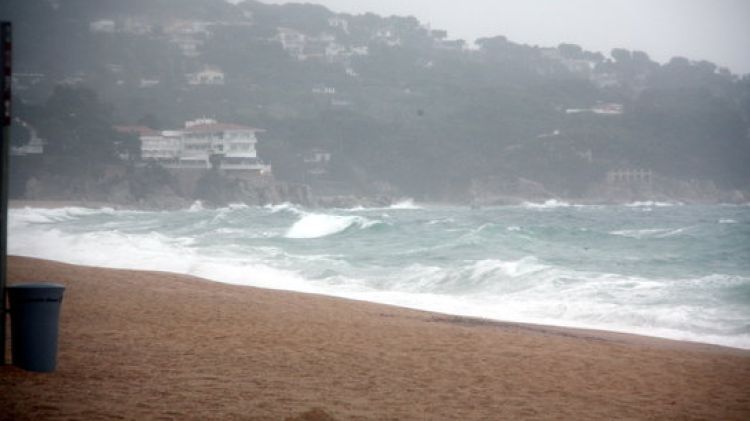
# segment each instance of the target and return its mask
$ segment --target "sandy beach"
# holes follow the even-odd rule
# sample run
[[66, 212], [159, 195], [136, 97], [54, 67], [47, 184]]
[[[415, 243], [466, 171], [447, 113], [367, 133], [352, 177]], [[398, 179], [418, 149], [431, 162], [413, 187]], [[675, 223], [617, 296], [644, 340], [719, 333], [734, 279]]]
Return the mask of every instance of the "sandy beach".
[[750, 419], [750, 351], [612, 333], [484, 321], [428, 313], [327, 297], [227, 285], [174, 274], [89, 268], [26, 258], [9, 258], [9, 284], [48, 280], [67, 286], [61, 317], [58, 370], [50, 374], [30, 373], [11, 366], [0, 367], [0, 419], [172, 419], [344, 420], [479, 419]]

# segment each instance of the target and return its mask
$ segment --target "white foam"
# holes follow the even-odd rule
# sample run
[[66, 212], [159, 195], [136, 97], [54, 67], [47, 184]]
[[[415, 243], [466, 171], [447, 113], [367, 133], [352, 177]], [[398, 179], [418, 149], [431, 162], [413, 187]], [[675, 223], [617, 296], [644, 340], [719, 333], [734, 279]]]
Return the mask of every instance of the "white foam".
[[569, 207], [573, 205], [563, 201], [559, 201], [555, 199], [550, 199], [542, 203], [525, 202], [520, 206], [530, 209], [552, 209], [556, 208]]
[[342, 232], [354, 225], [358, 225], [364, 229], [378, 223], [359, 216], [319, 214], [306, 214], [291, 227], [285, 235], [285, 237], [295, 239], [308, 239], [325, 237], [331, 235]]
[[683, 204], [680, 202], [670, 202], [648, 201], [636, 201], [624, 206], [631, 207], [644, 207], [648, 208], [655, 207], [665, 207], [680, 206]]
[[388, 209], [401, 210], [415, 210], [422, 209], [422, 207], [416, 204], [412, 198], [408, 198], [400, 201], [391, 205]]
[[277, 213], [286, 211], [295, 214], [302, 214], [303, 212], [298, 208], [294, 205], [288, 202], [286, 202], [276, 205], [265, 205], [264, 208], [268, 210], [272, 213]]
[[620, 236], [639, 239], [652, 238], [666, 238], [679, 235], [685, 232], [689, 228], [685, 227], [676, 229], [668, 228], [642, 229], [620, 230], [611, 231], [610, 234]]
[[197, 200], [189, 207], [188, 211], [193, 212], [197, 212], [205, 210], [202, 202], [203, 201]]
[[[390, 266], [349, 261], [352, 255], [307, 254], [295, 255], [285, 249], [289, 242], [243, 244], [230, 242], [207, 247], [194, 238], [144, 231], [155, 221], [149, 213], [139, 226], [142, 232], [109, 229], [109, 218], [99, 225], [87, 223], [87, 218], [110, 212], [129, 218], [113, 220], [123, 226], [136, 219], [130, 217], [131, 212], [69, 208], [52, 210], [32, 209], [13, 209], [10, 213], [9, 250], [11, 254], [43, 258], [78, 264], [117, 268], [167, 271], [198, 276], [225, 283], [319, 293], [439, 312], [501, 320], [610, 330], [750, 348], [750, 335], [742, 328], [748, 324], [745, 304], [728, 302], [716, 307], [706, 301], [713, 291], [748, 287], [748, 277], [717, 274], [687, 279], [664, 279], [585, 271], [555, 265], [531, 255], [520, 258], [490, 257], [483, 260], [426, 261]], [[384, 222], [355, 215], [303, 214], [285, 233], [307, 238], [330, 235], [352, 228], [363, 229]], [[687, 227], [613, 231], [617, 235], [650, 237], [681, 234]], [[195, 224], [205, 223], [229, 210], [193, 215], [175, 213]], [[226, 227], [209, 227], [216, 232], [233, 233]], [[284, 225], [267, 228], [283, 234]]]

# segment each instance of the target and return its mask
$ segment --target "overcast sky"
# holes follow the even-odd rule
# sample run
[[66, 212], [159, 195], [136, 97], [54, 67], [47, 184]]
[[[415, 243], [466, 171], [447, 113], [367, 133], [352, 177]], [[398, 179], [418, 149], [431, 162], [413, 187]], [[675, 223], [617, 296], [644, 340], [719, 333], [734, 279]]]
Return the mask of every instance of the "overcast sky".
[[[736, 73], [750, 73], [750, 0], [313, 0], [306, 2], [322, 4], [334, 11], [357, 14], [369, 11], [382, 15], [412, 15], [436, 29], [447, 29], [451, 38], [461, 38], [470, 41], [480, 37], [504, 35], [511, 41], [539, 46], [555, 46], [562, 42], [576, 43], [587, 49], [607, 53], [615, 47], [646, 51], [655, 60], [663, 62], [674, 56], [682, 56], [696, 60], [705, 59], [729, 68]], [[267, 3], [290, 3], [285, 0], [260, 0]]]

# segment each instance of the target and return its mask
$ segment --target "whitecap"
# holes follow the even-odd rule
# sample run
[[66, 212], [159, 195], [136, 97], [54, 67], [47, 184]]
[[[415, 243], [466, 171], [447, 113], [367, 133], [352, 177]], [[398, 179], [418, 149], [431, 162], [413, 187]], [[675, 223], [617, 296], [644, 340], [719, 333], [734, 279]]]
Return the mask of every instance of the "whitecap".
[[274, 205], [273, 204], [265, 205], [263, 208], [269, 210], [272, 214], [277, 213], [285, 211], [295, 214], [302, 214], [302, 211], [289, 202], [285, 202], [280, 204]]
[[321, 238], [342, 232], [355, 225], [357, 225], [362, 228], [368, 228], [381, 222], [379, 221], [374, 221], [358, 216], [349, 216], [322, 214], [306, 214], [301, 219], [294, 223], [285, 235], [286, 238], [299, 239], [304, 239]]
[[203, 201], [197, 200], [189, 207], [188, 211], [191, 212], [197, 212], [205, 210], [202, 202]]
[[669, 228], [641, 229], [620, 230], [610, 231], [609, 234], [614, 235], [639, 239], [650, 238], [666, 238], [679, 235], [685, 232], [688, 228], [678, 228], [677, 229]]
[[683, 204], [680, 202], [670, 202], [648, 201], [637, 201], [624, 205], [630, 207], [636, 207], [634, 208], [643, 207], [649, 208], [656, 207], [665, 207], [680, 206]]
[[400, 201], [391, 205], [388, 209], [401, 210], [415, 210], [422, 209], [422, 207], [416, 204], [412, 198], [408, 198]]
[[572, 205], [563, 201], [559, 201], [555, 199], [550, 199], [542, 203], [527, 202], [522, 203], [522, 207], [530, 209], [551, 209], [565, 207], [569, 207]]

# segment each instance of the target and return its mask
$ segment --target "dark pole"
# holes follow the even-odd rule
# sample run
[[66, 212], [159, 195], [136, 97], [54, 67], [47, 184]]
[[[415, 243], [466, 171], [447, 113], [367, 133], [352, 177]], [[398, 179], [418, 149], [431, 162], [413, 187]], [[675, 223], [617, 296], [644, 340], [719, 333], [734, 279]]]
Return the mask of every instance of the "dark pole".
[[5, 365], [6, 343], [6, 298], [5, 294], [7, 267], [7, 234], [8, 200], [9, 156], [11, 113], [12, 43], [11, 31], [12, 27], [10, 22], [0, 22], [0, 36], [2, 44], [2, 96], [1, 101], [2, 121], [2, 145], [0, 149], [0, 218], [3, 218], [0, 222], [0, 301], [2, 305], [0, 309], [2, 314], [0, 326], [0, 365]]

